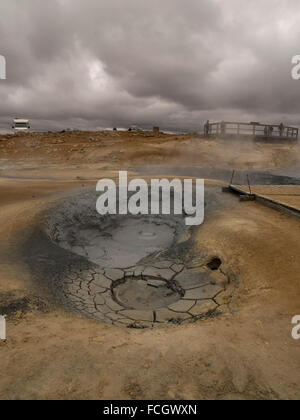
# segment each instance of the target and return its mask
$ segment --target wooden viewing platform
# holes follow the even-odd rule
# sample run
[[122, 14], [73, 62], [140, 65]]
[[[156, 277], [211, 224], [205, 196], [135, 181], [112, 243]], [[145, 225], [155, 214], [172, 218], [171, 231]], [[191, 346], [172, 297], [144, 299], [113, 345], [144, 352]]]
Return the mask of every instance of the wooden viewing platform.
[[234, 136], [239, 137], [251, 137], [256, 139], [275, 140], [288, 140], [297, 141], [299, 129], [298, 128], [286, 126], [282, 124], [277, 125], [263, 124], [256, 122], [245, 123], [239, 122], [233, 122], [223, 121], [221, 122], [215, 122], [213, 123], [207, 122], [204, 127], [204, 134], [209, 137], [230, 137]]

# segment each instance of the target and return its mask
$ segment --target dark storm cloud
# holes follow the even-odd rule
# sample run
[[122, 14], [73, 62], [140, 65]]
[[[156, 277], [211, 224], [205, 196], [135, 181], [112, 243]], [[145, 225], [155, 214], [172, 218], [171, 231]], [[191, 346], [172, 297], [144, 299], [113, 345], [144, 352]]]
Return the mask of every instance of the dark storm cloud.
[[76, 125], [81, 127], [96, 126], [127, 125], [131, 123], [156, 124], [167, 127], [198, 129], [204, 119], [264, 120], [274, 122], [281, 120], [296, 124], [300, 123], [300, 82], [291, 79], [291, 57], [300, 53], [300, 28], [297, 22], [300, 10], [299, 0], [263, 0], [259, 1], [233, 0], [128, 0], [54, 0], [47, 2], [40, 0], [2, 0], [0, 6], [0, 53], [7, 59], [7, 81], [0, 80], [0, 123], [4, 124], [16, 115], [27, 116], [35, 120], [36, 124], [57, 127]]

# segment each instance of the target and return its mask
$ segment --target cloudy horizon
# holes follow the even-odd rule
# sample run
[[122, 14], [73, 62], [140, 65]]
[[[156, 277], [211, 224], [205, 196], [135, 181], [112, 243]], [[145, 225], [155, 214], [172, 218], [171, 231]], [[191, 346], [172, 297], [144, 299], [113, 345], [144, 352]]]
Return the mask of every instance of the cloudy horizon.
[[300, 28], [298, 24], [300, 5], [299, 0], [263, 0], [256, 2], [241, 0], [151, 0], [54, 0], [47, 2], [40, 0], [2, 0], [0, 7], [0, 54], [6, 58], [6, 80], [0, 80], [0, 128], [7, 128], [16, 116], [31, 119], [33, 129], [48, 129], [114, 127], [127, 127], [132, 124], [148, 127], [155, 125], [172, 130], [202, 130], [204, 120], [222, 120], [257, 121], [276, 124], [282, 121], [287, 124], [300, 126], [300, 82], [291, 78], [292, 57], [300, 53]]

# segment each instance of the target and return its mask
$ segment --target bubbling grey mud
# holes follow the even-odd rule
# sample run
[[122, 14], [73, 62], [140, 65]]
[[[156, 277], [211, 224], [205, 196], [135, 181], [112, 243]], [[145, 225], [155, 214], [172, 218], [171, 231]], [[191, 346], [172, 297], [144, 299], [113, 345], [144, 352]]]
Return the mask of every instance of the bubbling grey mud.
[[55, 278], [56, 293], [70, 309], [90, 318], [123, 327], [136, 328], [150, 328], [167, 324], [177, 324], [194, 320], [214, 314], [223, 303], [228, 293], [229, 278], [222, 270], [222, 261], [217, 268], [210, 265], [211, 261], [196, 261], [189, 256], [193, 241], [194, 227], [185, 226], [184, 215], [114, 215], [99, 216], [95, 208], [96, 192], [85, 192], [66, 199], [56, 205], [45, 217], [47, 224], [46, 232], [48, 239], [55, 248], [66, 255], [65, 267]]

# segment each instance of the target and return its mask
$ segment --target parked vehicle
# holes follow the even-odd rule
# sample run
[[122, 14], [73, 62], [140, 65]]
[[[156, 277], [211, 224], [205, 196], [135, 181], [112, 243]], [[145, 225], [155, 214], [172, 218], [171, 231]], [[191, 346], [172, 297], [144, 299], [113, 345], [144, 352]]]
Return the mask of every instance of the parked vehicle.
[[141, 131], [143, 130], [136, 125], [131, 125], [128, 130], [129, 131]]
[[15, 118], [13, 122], [13, 126], [12, 127], [15, 131], [16, 132], [24, 132], [29, 131], [30, 127], [30, 125], [29, 120], [25, 119], [17, 118]]

